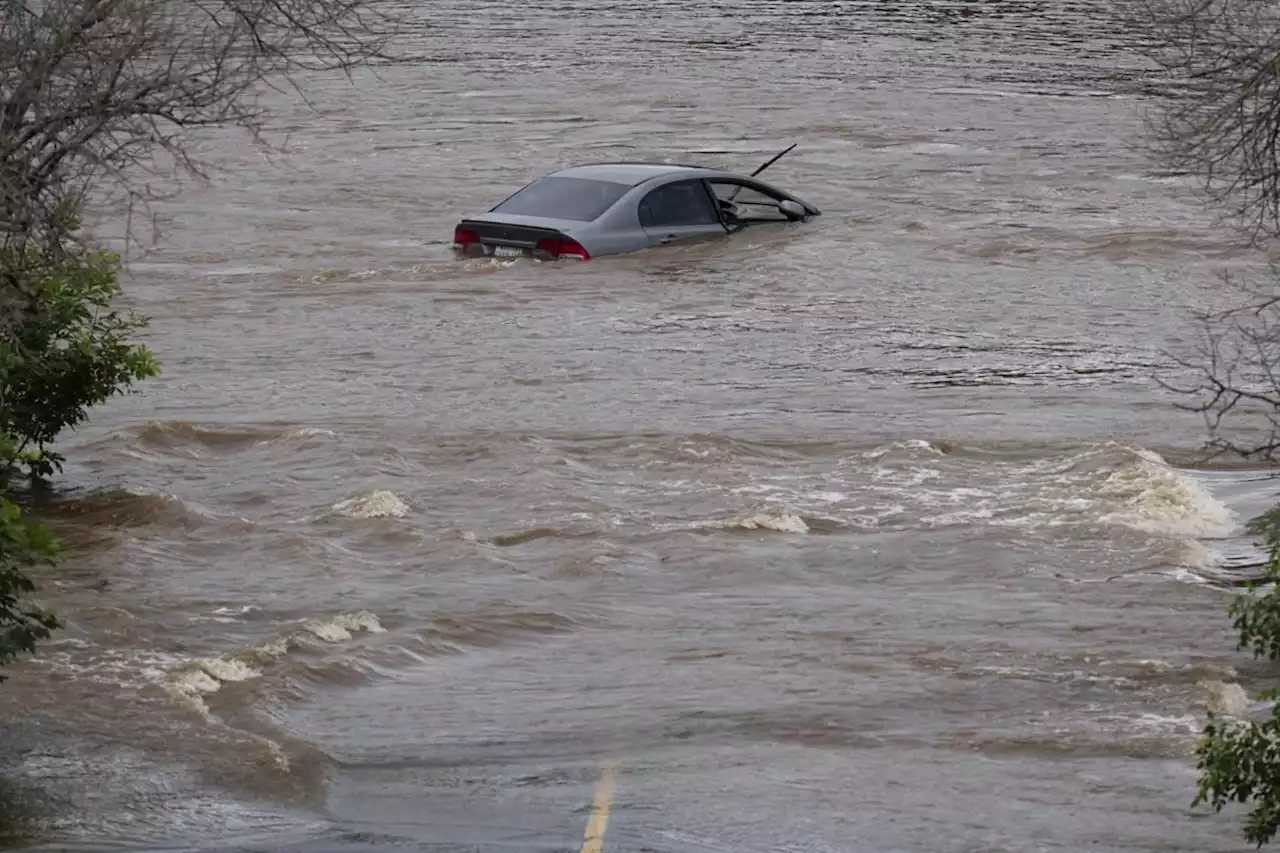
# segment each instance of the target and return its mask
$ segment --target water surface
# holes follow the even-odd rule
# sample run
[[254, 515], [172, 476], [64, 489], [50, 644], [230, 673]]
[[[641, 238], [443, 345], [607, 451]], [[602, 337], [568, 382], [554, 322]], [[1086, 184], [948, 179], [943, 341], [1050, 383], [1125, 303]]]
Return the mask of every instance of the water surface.
[[[0, 692], [11, 726], [12, 777], [46, 799], [51, 848], [374, 850], [577, 850], [603, 765], [619, 768], [606, 851], [1195, 851], [1239, 849], [1234, 818], [1192, 819], [1193, 745], [1214, 683], [1260, 687], [1262, 671], [1233, 650], [1221, 562], [1250, 548], [1241, 523], [1268, 506], [1273, 488], [1258, 470], [1195, 466], [1204, 427], [1152, 381], [1195, 338], [1189, 310], [1223, 298], [1215, 271], [1252, 262], [1140, 148], [1152, 77], [1102, 3], [561, 2], [535, 7], [446, 0], [425, 7], [417, 44], [434, 62], [347, 81], [313, 80], [314, 111], [280, 98], [271, 129], [286, 151], [269, 157], [233, 134], [206, 138], [197, 151], [220, 168], [213, 181], [157, 208], [158, 244], [130, 251], [129, 299], [149, 316], [164, 377], [104, 407], [67, 444], [66, 491], [48, 512], [74, 553], [44, 587], [70, 626]], [[448, 251], [453, 223], [560, 165], [614, 158], [702, 163], [748, 171], [793, 141], [801, 144], [767, 174], [824, 209], [816, 222], [573, 266], [461, 263]]]

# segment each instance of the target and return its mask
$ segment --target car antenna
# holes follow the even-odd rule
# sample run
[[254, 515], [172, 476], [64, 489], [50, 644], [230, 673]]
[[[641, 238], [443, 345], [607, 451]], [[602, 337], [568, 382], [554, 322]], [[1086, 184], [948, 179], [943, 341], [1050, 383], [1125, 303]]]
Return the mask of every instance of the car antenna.
[[[754, 171], [749, 177], [756, 177], [774, 163], [782, 157], [798, 146], [797, 142], [779, 153]], [[725, 201], [731, 203], [742, 188], [742, 185], [738, 185]]]

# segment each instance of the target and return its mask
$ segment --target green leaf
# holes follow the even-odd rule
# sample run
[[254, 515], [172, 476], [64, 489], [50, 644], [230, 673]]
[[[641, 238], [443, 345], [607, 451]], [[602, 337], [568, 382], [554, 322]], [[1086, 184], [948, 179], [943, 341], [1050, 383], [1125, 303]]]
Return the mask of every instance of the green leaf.
[[[36, 486], [60, 471], [64, 459], [50, 447], [59, 435], [87, 421], [89, 410], [139, 381], [159, 375], [159, 365], [151, 351], [130, 339], [147, 325], [146, 319], [111, 307], [119, 291], [119, 257], [107, 252], [68, 253], [63, 246], [28, 247], [0, 252], [0, 280], [20, 282], [25, 292], [40, 294], [35, 310], [0, 345], [0, 666], [31, 652], [60, 625], [53, 613], [29, 602], [36, 588], [28, 574], [36, 567], [52, 563], [58, 555], [57, 542], [45, 528], [29, 520], [9, 497], [23, 479]], [[68, 223], [75, 223], [74, 210], [66, 210]]]
[[[1275, 705], [1270, 718], [1262, 722], [1235, 719], [1210, 714], [1197, 750], [1198, 786], [1192, 807], [1207, 804], [1216, 812], [1230, 803], [1251, 804], [1243, 832], [1245, 838], [1259, 847], [1271, 841], [1280, 829], [1280, 705]], [[1255, 657], [1280, 661], [1280, 594], [1275, 585], [1280, 578], [1280, 528], [1273, 524], [1268, 527], [1268, 561], [1262, 582], [1253, 584], [1232, 602], [1227, 610], [1239, 635], [1238, 648], [1251, 650]], [[1280, 689], [1273, 689], [1261, 694], [1266, 700], [1280, 696]]]

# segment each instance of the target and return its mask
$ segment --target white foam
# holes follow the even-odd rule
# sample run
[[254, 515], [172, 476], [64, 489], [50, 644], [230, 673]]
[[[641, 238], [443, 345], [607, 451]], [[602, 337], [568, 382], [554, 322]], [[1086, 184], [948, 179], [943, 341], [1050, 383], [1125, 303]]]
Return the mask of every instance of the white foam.
[[[1238, 527], [1234, 512], [1205, 488], [1194, 475], [1172, 467], [1156, 452], [1111, 441], [1062, 457], [1049, 457], [1013, 468], [1007, 492], [1021, 497], [1023, 507], [1048, 517], [1043, 520], [1051, 526], [1082, 523], [1121, 526], [1151, 534], [1193, 541], [1202, 538], [1225, 538], [1235, 533]], [[1212, 558], [1192, 545], [1178, 562], [1196, 564]]]
[[942, 450], [929, 442], [921, 439], [907, 439], [894, 441], [860, 455], [865, 459], [878, 459], [898, 451], [923, 451], [930, 454], [939, 456], [944, 455]]
[[[827, 506], [842, 503], [850, 499], [850, 493], [818, 487], [808, 491], [776, 485], [769, 482], [758, 482], [728, 489], [729, 494], [740, 495], [758, 495], [786, 501]], [[670, 485], [685, 485], [683, 481]]]
[[[85, 642], [68, 640], [61, 643], [51, 642], [41, 648], [40, 653], [31, 659], [31, 665], [48, 667], [56, 672], [72, 674], [78, 680], [103, 684], [115, 689], [145, 687], [163, 679], [164, 675], [174, 664], [182, 662], [182, 658], [171, 654], [127, 649], [101, 649]], [[62, 650], [69, 647], [75, 651]]]
[[1204, 706], [1209, 712], [1226, 716], [1243, 717], [1248, 714], [1252, 703], [1248, 695], [1238, 683], [1209, 680], [1201, 682], [1199, 686], [1205, 691]]
[[1187, 569], [1204, 569], [1214, 565], [1218, 562], [1213, 552], [1204, 544], [1194, 539], [1186, 539], [1179, 543], [1177, 553], [1174, 560], [1179, 567]]
[[940, 469], [914, 466], [905, 470], [893, 468], [874, 468], [871, 473], [873, 481], [880, 482], [887, 482], [898, 488], [913, 488], [921, 486], [928, 482], [939, 479], [944, 475]]
[[328, 643], [339, 643], [351, 640], [356, 632], [385, 633], [376, 615], [368, 610], [311, 619], [300, 623], [297, 629], [279, 634], [254, 647], [234, 655], [191, 660], [169, 667], [165, 676], [165, 689], [175, 698], [207, 717], [209, 711], [202, 697], [217, 692], [225, 684], [261, 677], [268, 662], [286, 655], [295, 644], [306, 637]]
[[332, 430], [322, 428], [306, 427], [289, 432], [285, 438], [297, 439], [320, 438], [336, 438], [337, 434]]
[[734, 526], [747, 530], [763, 529], [786, 533], [805, 534], [809, 533], [809, 527], [800, 516], [789, 510], [765, 510], [734, 522]]
[[325, 642], [335, 643], [350, 640], [354, 632], [363, 631], [371, 633], [384, 633], [385, 629], [381, 625], [376, 615], [366, 610], [352, 614], [343, 614], [325, 619], [315, 619], [304, 622], [301, 628]]
[[174, 667], [170, 670], [166, 679], [165, 688], [174, 698], [206, 717], [210, 711], [201, 697], [219, 691], [224, 683], [244, 681], [261, 675], [260, 671], [241, 661], [224, 658], [195, 659]]
[[259, 609], [256, 605], [244, 605], [237, 607], [231, 607], [221, 606], [214, 609], [214, 613], [220, 615], [241, 615], [256, 611]]
[[1105, 497], [1120, 502], [1121, 506], [1100, 518], [1105, 523], [1114, 523], [1151, 533], [1200, 538], [1222, 538], [1230, 535], [1237, 529], [1233, 512], [1195, 480], [1169, 466], [1158, 454], [1143, 449], [1135, 452], [1135, 460], [1108, 475], [1098, 488], [1098, 492]]
[[1128, 721], [1130, 728], [1142, 733], [1161, 734], [1176, 734], [1186, 736], [1196, 735], [1202, 728], [1201, 721], [1195, 716], [1190, 714], [1170, 715], [1147, 712], [1132, 718]]
[[1211, 585], [1212, 583], [1209, 579], [1190, 569], [1181, 567], [1161, 573], [1178, 582], [1196, 585]]
[[398, 496], [388, 490], [376, 490], [337, 503], [332, 506], [333, 511], [352, 518], [365, 519], [392, 517], [401, 518], [408, 514], [409, 508]]

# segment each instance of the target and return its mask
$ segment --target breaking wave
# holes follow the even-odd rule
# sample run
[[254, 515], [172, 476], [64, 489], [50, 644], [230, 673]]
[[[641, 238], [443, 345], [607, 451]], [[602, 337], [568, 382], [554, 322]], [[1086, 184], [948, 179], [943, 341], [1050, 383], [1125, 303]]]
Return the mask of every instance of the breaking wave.
[[985, 521], [989, 523], [1055, 526], [1077, 524], [1125, 527], [1157, 536], [1192, 538], [1219, 538], [1231, 535], [1238, 526], [1233, 512], [1187, 472], [1176, 469], [1154, 451], [1111, 443], [1062, 457], [1046, 459], [1000, 472], [1002, 481], [983, 487], [952, 489], [945, 493], [948, 502], [969, 504], [968, 508], [943, 519], [947, 521]]
[[409, 507], [404, 501], [392, 492], [384, 490], [376, 490], [333, 504], [332, 511], [340, 515], [356, 519], [395, 518], [402, 518], [409, 514]]
[[205, 424], [183, 421], [167, 421], [146, 424], [127, 431], [121, 436], [145, 449], [162, 450], [194, 457], [204, 456], [207, 451], [215, 453], [242, 450], [272, 442], [337, 438], [333, 430], [315, 427], [301, 427], [289, 425], [228, 425]]
[[40, 505], [41, 513], [55, 519], [78, 522], [87, 526], [137, 528], [153, 525], [182, 529], [196, 528], [211, 522], [230, 523], [247, 529], [253, 526], [250, 520], [218, 512], [211, 508], [169, 492], [129, 488], [117, 488], [66, 497]]
[[210, 711], [203, 698], [217, 692], [225, 685], [261, 677], [266, 669], [296, 649], [319, 643], [337, 644], [349, 641], [359, 632], [383, 633], [384, 629], [375, 614], [367, 611], [352, 613], [303, 621], [292, 630], [276, 635], [259, 645], [232, 655], [191, 660], [168, 668], [165, 679], [165, 687], [171, 695], [205, 715]]
[[702, 487], [725, 493], [733, 501], [749, 498], [758, 503], [731, 522], [709, 521], [701, 525], [802, 533], [823, 525], [851, 529], [920, 527], [933, 528], [959, 525], [1033, 527], [1085, 526], [1103, 529], [1121, 527], [1155, 536], [1187, 540], [1229, 537], [1239, 528], [1235, 514], [1189, 472], [1178, 470], [1153, 451], [1115, 443], [1024, 461], [946, 443], [911, 440], [898, 441], [846, 457], [837, 468], [807, 472], [757, 470], [744, 482], [726, 484], [702, 483]]
[[[1200, 542], [1239, 534], [1237, 515], [1210, 491], [1201, 475], [1175, 466], [1151, 449], [1115, 442], [1075, 448], [983, 447], [938, 440], [902, 439], [863, 449], [799, 442], [760, 442], [698, 435], [694, 436], [606, 436], [567, 440], [529, 439], [539, 473], [557, 489], [550, 501], [566, 509], [541, 515], [513, 532], [475, 533], [476, 540], [507, 547], [541, 541], [549, 543], [685, 532], [746, 532], [791, 535], [957, 528], [1002, 528], [1047, 533], [1075, 528], [1074, 538], [1113, 539], [1127, 531], [1145, 536], [1179, 563], [1210, 559]], [[365, 497], [347, 505], [350, 512], [367, 512], [375, 502]]]
[[1197, 538], [1222, 538], [1233, 534], [1238, 524], [1233, 512], [1187, 473], [1177, 470], [1158, 454], [1146, 449], [1110, 444], [1072, 458], [1059, 478], [1067, 485], [1086, 484], [1091, 487], [1103, 512], [1099, 518], [1102, 523], [1121, 525], [1149, 533]]
[[810, 529], [805, 520], [795, 513], [787, 510], [779, 511], [763, 511], [734, 522], [732, 526], [746, 530], [768, 530], [777, 532], [799, 534], [807, 534]]
[[1007, 729], [965, 728], [951, 737], [951, 745], [995, 755], [1125, 755], [1137, 758], [1181, 758], [1193, 755], [1210, 713], [1242, 720], [1270, 712], [1273, 702], [1253, 700], [1235, 680], [1236, 672], [1230, 667], [1207, 664], [1175, 664], [1160, 660], [1064, 660], [1031, 662], [1010, 666], [971, 666], [951, 662], [947, 669], [961, 678], [1028, 681], [1080, 690], [1084, 696], [1091, 690], [1106, 690], [1106, 702], [1087, 702], [1074, 707], [1049, 708], [1036, 715], [1009, 720]]

